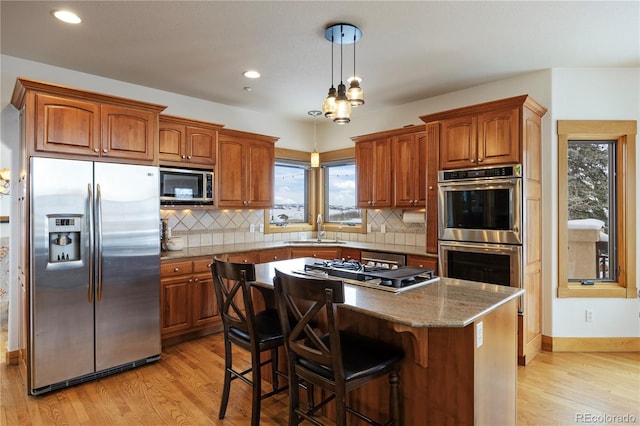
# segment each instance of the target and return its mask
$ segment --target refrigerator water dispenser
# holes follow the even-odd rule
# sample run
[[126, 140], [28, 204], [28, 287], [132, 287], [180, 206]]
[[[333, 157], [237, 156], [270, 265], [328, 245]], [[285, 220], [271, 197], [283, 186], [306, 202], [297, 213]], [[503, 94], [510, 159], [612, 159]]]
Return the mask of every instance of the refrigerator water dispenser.
[[80, 256], [82, 223], [82, 216], [78, 215], [62, 216], [56, 215], [48, 217], [49, 243], [49, 263], [55, 263], [68, 262], [80, 260]]

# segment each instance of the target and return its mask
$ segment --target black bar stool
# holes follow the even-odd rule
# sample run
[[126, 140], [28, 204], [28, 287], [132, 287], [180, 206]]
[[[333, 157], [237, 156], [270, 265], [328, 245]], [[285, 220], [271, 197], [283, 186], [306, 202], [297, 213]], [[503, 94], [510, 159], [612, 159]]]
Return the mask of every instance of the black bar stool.
[[[385, 425], [400, 425], [399, 378], [398, 369], [404, 354], [402, 350], [391, 345], [355, 334], [339, 331], [336, 317], [337, 305], [344, 302], [344, 286], [342, 281], [289, 275], [276, 269], [274, 281], [275, 293], [289, 361], [289, 426], [298, 425], [304, 418], [316, 425], [322, 425], [315, 416], [316, 412], [330, 401], [335, 399], [336, 413], [336, 425], [341, 426], [346, 425], [346, 412], [352, 413], [369, 424], [376, 425], [381, 424], [346, 406], [346, 398], [348, 393], [384, 375], [388, 375], [390, 386], [389, 409], [391, 418]], [[305, 380], [307, 386], [316, 385], [330, 392], [329, 397], [319, 403], [304, 410], [299, 407], [299, 379]], [[319, 330], [314, 324], [327, 324], [324, 331]]]
[[[251, 286], [255, 279], [255, 269], [253, 264], [223, 262], [216, 258], [211, 266], [215, 291], [223, 324], [225, 348], [225, 371], [223, 393], [219, 413], [219, 419], [224, 419], [229, 397], [231, 381], [237, 378], [252, 386], [252, 412], [251, 425], [258, 426], [260, 422], [260, 408], [262, 400], [288, 388], [278, 386], [278, 376], [287, 376], [278, 370], [278, 348], [284, 345], [283, 336], [277, 310], [268, 308], [260, 312], [255, 313], [251, 293]], [[232, 343], [250, 352], [252, 367], [244, 371], [234, 369], [232, 361]], [[261, 387], [261, 367], [271, 362], [273, 390], [263, 395]], [[260, 354], [265, 351], [270, 351], [270, 358], [261, 363]], [[245, 376], [251, 372], [251, 380]]]

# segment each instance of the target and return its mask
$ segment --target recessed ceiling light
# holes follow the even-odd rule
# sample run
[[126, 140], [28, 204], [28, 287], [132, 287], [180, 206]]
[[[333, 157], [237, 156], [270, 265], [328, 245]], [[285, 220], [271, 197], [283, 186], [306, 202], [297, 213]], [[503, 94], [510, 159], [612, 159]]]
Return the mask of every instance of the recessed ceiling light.
[[244, 76], [251, 79], [256, 79], [260, 77], [260, 73], [254, 70], [248, 70], [243, 73]]
[[76, 14], [70, 11], [64, 10], [54, 10], [52, 13], [54, 17], [66, 23], [74, 24], [78, 24], [82, 21], [81, 20]]
[[249, 92], [251, 92], [253, 90], [252, 87], [248, 86], [243, 87], [243, 90]]

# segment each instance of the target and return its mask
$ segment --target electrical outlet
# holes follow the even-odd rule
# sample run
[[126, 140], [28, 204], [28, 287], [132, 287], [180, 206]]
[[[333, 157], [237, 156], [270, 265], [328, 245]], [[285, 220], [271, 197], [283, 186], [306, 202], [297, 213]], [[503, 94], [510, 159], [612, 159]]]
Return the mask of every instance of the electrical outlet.
[[265, 224], [261, 223], [259, 225], [259, 232], [264, 233], [264, 225]]
[[386, 226], [387, 225], [383, 224], [380, 227], [380, 231], [381, 233], [385, 233], [386, 231]]
[[250, 224], [250, 228], [249, 231], [250, 233], [254, 233], [255, 231], [255, 226], [254, 224]]
[[476, 324], [476, 347], [479, 348], [483, 345], [483, 322], [481, 321]]
[[371, 233], [372, 232], [372, 228], [371, 224], [367, 224], [367, 233]]
[[593, 311], [590, 309], [585, 309], [585, 321], [588, 322], [592, 322], [593, 320]]

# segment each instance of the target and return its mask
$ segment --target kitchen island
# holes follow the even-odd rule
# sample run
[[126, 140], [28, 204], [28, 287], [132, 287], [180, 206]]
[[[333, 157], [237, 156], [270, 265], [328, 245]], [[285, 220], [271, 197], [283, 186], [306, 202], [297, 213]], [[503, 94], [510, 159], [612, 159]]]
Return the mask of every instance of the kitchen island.
[[[502, 425], [516, 424], [517, 337], [517, 300], [525, 291], [513, 288], [454, 279], [442, 279], [398, 294], [345, 283], [345, 302], [339, 311], [340, 321], [344, 328], [402, 347], [406, 353], [400, 372], [403, 425], [475, 424]], [[386, 418], [388, 411], [388, 384], [384, 378], [350, 394], [350, 405], [370, 413], [380, 412], [378, 418]], [[316, 259], [294, 259], [255, 265], [257, 285], [271, 290], [276, 268], [287, 273], [303, 270], [305, 262], [312, 262]]]

